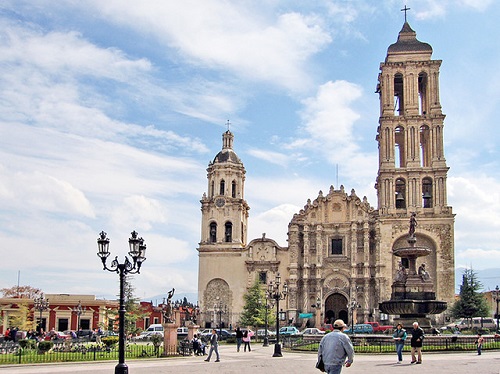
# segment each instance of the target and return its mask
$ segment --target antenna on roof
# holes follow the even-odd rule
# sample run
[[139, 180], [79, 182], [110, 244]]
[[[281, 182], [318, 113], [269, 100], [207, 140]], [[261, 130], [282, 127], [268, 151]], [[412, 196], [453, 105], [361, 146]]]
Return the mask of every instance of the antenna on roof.
[[408, 8], [405, 4], [405, 6], [402, 10], [401, 8], [401, 11], [404, 11], [405, 15], [405, 24], [407, 21], [407, 11], [411, 9], [412, 8]]

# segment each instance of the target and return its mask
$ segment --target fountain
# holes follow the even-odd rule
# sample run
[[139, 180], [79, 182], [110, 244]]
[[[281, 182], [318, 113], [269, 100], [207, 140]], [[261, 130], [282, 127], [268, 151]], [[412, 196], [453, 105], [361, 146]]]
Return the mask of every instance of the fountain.
[[396, 274], [392, 289], [391, 300], [383, 302], [379, 304], [379, 309], [384, 313], [392, 315], [400, 315], [394, 319], [395, 324], [400, 323], [404, 326], [409, 327], [416, 320], [424, 330], [430, 331], [432, 328], [430, 319], [426, 315], [443, 313], [447, 308], [447, 302], [436, 300], [433, 283], [424, 263], [417, 268], [416, 264], [419, 257], [424, 257], [430, 254], [431, 250], [426, 247], [416, 245], [415, 229], [417, 225], [416, 217], [416, 213], [412, 213], [410, 220], [410, 226], [408, 240], [408, 247], [398, 248], [393, 251], [393, 255], [408, 260], [408, 268], [404, 267], [402, 261], [399, 262], [399, 268]]

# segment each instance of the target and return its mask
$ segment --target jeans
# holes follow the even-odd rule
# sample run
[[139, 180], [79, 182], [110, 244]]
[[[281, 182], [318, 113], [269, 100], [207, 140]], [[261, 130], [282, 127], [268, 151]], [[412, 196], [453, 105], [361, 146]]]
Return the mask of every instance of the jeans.
[[242, 342], [242, 338], [238, 338], [236, 339], [237, 343], [237, 351], [239, 352]]
[[328, 374], [340, 374], [342, 370], [343, 365], [325, 365], [325, 372]]
[[398, 358], [398, 361], [402, 361], [403, 360], [402, 355], [403, 350], [404, 346], [404, 344], [398, 343], [396, 343], [396, 350]]
[[215, 351], [216, 355], [216, 359], [219, 360], [219, 358], [218, 345], [211, 345], [209, 352], [209, 354], [206, 360], [209, 361], [212, 355], [213, 351]]

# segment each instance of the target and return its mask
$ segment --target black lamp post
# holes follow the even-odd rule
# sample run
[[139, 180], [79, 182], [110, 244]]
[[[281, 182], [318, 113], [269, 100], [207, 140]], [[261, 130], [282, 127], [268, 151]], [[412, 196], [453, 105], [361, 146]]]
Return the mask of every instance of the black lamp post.
[[41, 333], [42, 327], [42, 315], [43, 311], [49, 309], [49, 300], [44, 298], [43, 292], [39, 297], [34, 299], [34, 309], [38, 311], [39, 311], [40, 315], [39, 320], [39, 333]]
[[276, 307], [276, 340], [274, 352], [273, 357], [282, 357], [280, 341], [279, 329], [280, 317], [279, 301], [285, 299], [287, 295], [288, 291], [288, 287], [286, 283], [283, 284], [283, 291], [280, 291], [281, 278], [278, 272], [277, 274], [274, 283], [271, 281], [268, 286], [267, 294], [267, 298], [275, 301]]
[[492, 291], [493, 300], [496, 302], [496, 332], [498, 332], [500, 330], [499, 319], [500, 318], [499, 313], [500, 293], [500, 290], [498, 284], [495, 288], [495, 291]]
[[352, 299], [348, 305], [348, 309], [350, 310], [351, 318], [351, 333], [354, 334], [354, 311], [355, 309], [361, 307], [355, 299]]
[[78, 305], [72, 310], [76, 313], [77, 317], [77, 330], [80, 330], [81, 326], [81, 319], [80, 319], [82, 314], [85, 313], [86, 307], [82, 307], [81, 302], [80, 300], [78, 303]]
[[[268, 316], [269, 310], [271, 307], [267, 302], [267, 297], [266, 297], [264, 306], [265, 314], [265, 333], [263, 343], [263, 347], [267, 347], [269, 346], [268, 329]], [[259, 299], [259, 305], [262, 305], [262, 301], [263, 300]]]
[[129, 240], [129, 254], [134, 262], [130, 262], [126, 255], [124, 263], [118, 263], [118, 256], [112, 261], [110, 267], [106, 266], [106, 261], [109, 254], [109, 240], [106, 233], [102, 230], [98, 239], [98, 255], [101, 259], [103, 264], [103, 270], [119, 273], [120, 282], [119, 319], [119, 362], [115, 368], [115, 374], [128, 374], [128, 367], [125, 363], [125, 321], [124, 290], [125, 276], [128, 274], [140, 273], [140, 268], [145, 259], [146, 246], [143, 239], [138, 237], [138, 233], [133, 231]]
[[219, 317], [219, 339], [222, 339], [222, 315], [227, 313], [227, 305], [224, 305], [221, 300], [220, 302], [215, 304], [214, 306], [214, 310]]

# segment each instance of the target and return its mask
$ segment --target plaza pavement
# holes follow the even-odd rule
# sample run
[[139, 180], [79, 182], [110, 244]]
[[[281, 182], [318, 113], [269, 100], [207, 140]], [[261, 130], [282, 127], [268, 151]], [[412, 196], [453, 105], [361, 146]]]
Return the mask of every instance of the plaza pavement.
[[[204, 362], [205, 356], [197, 356], [162, 359], [132, 360], [126, 362], [129, 368], [129, 374], [190, 374], [194, 373], [213, 374], [287, 374], [320, 373], [315, 367], [316, 355], [308, 353], [291, 353], [283, 350], [283, 357], [279, 358], [272, 357], [274, 346], [264, 347], [260, 344], [253, 344], [251, 352], [236, 352], [235, 346], [220, 346], [221, 362], [216, 363], [213, 356], [211, 362]], [[491, 352], [485, 351], [480, 357], [474, 352], [448, 353], [430, 353], [423, 351], [423, 365], [410, 365], [409, 355], [405, 354], [403, 364], [396, 364], [396, 354], [385, 354], [381, 355], [367, 354], [356, 355], [354, 364], [350, 367], [342, 370], [342, 374], [391, 374], [411, 373], [438, 374], [444, 373], [463, 374], [500, 374], [500, 351]], [[43, 374], [66, 373], [113, 374], [117, 362], [90, 362], [88, 363], [71, 363], [28, 365], [0, 366], [0, 374]]]

